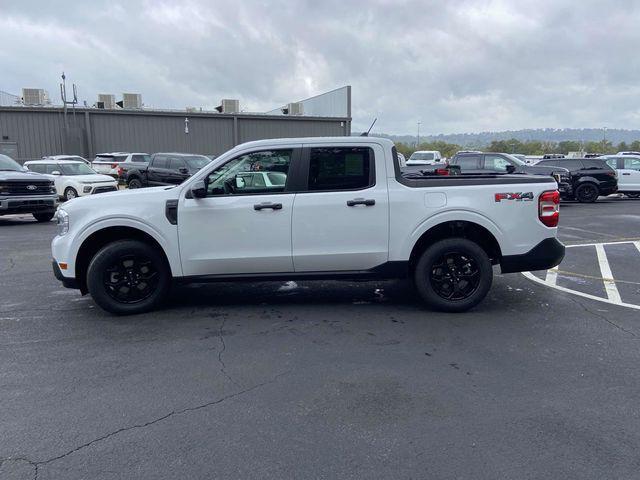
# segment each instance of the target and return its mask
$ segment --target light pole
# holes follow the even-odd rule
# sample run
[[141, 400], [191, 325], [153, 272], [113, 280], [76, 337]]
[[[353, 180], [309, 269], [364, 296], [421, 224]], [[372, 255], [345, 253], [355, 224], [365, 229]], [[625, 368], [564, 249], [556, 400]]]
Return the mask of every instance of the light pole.
[[606, 153], [606, 133], [607, 127], [603, 127], [603, 140], [602, 153]]
[[418, 150], [420, 143], [420, 129], [421, 121], [418, 121], [417, 124], [417, 140], [416, 147]]

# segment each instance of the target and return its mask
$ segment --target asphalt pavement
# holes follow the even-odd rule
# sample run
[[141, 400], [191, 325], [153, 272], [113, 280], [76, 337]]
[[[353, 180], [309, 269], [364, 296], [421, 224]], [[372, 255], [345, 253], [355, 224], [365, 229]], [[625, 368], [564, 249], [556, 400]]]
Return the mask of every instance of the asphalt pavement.
[[[165, 310], [132, 317], [114, 317], [97, 308], [89, 297], [61, 287], [51, 273], [49, 245], [55, 224], [37, 224], [26, 216], [0, 218], [0, 479], [236, 478], [241, 479], [359, 478], [428, 479], [628, 479], [640, 477], [640, 347], [640, 310], [598, 300], [608, 299], [604, 276], [591, 262], [595, 247], [575, 247], [559, 269], [594, 285], [582, 288], [596, 299], [565, 291], [579, 288], [557, 272], [555, 286], [513, 274], [496, 277], [488, 298], [472, 311], [462, 314], [435, 313], [418, 302], [409, 282], [297, 282], [196, 285], [175, 290]], [[640, 201], [616, 199], [590, 205], [562, 204], [560, 238], [569, 245], [627, 242], [630, 247], [604, 247], [619, 294], [628, 304], [640, 304], [639, 255], [631, 248], [640, 238]], [[546, 281], [547, 272], [536, 272], [536, 278]]]

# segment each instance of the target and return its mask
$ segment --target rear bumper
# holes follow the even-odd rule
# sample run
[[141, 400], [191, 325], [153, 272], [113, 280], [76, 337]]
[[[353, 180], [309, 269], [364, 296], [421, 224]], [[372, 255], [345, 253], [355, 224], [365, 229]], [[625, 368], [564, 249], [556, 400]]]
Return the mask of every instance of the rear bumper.
[[500, 262], [502, 273], [510, 273], [528, 271], [546, 270], [556, 266], [563, 260], [565, 253], [565, 246], [554, 237], [548, 238], [542, 241], [529, 251], [523, 254], [506, 256], [503, 256]]
[[54, 275], [57, 280], [61, 281], [64, 287], [74, 289], [79, 289], [80, 287], [76, 279], [72, 278], [64, 277], [59, 267], [58, 263], [54, 260], [52, 260], [52, 264]]

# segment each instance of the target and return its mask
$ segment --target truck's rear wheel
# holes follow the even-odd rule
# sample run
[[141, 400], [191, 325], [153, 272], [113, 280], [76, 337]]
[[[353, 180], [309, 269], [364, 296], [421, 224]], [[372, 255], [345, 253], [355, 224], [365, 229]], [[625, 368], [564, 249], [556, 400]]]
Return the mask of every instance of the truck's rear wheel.
[[463, 238], [453, 238], [439, 241], [428, 247], [422, 254], [417, 263], [414, 274], [414, 279], [416, 287], [423, 300], [436, 309], [449, 312], [462, 312], [475, 306], [485, 297], [491, 287], [493, 275], [491, 263], [487, 254], [478, 244]]
[[142, 313], [151, 310], [159, 305], [167, 295], [170, 285], [170, 272], [163, 255], [150, 245], [139, 241], [131, 240], [121, 240], [109, 244], [102, 248], [92, 259], [87, 270], [87, 287], [95, 302], [104, 309], [112, 313], [123, 315]]
[[599, 195], [599, 191], [598, 186], [590, 182], [587, 182], [580, 185], [576, 190], [575, 195], [577, 199], [580, 203], [592, 203], [596, 201]]

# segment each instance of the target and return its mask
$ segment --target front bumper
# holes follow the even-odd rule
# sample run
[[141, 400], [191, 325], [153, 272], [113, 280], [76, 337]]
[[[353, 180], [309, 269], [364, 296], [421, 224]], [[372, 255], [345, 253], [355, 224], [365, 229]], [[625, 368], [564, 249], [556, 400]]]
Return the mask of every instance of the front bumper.
[[79, 289], [80, 287], [75, 277], [74, 278], [64, 277], [57, 262], [54, 260], [52, 260], [52, 264], [54, 275], [57, 280], [61, 281], [64, 287], [74, 289]]
[[58, 204], [58, 199], [56, 194], [50, 195], [39, 195], [27, 196], [23, 195], [7, 196], [0, 197], [0, 215], [16, 214], [23, 213], [38, 213], [55, 211]]
[[529, 271], [547, 270], [560, 264], [565, 254], [565, 246], [553, 236], [542, 241], [525, 254], [503, 256], [500, 262], [502, 273], [509, 273]]

